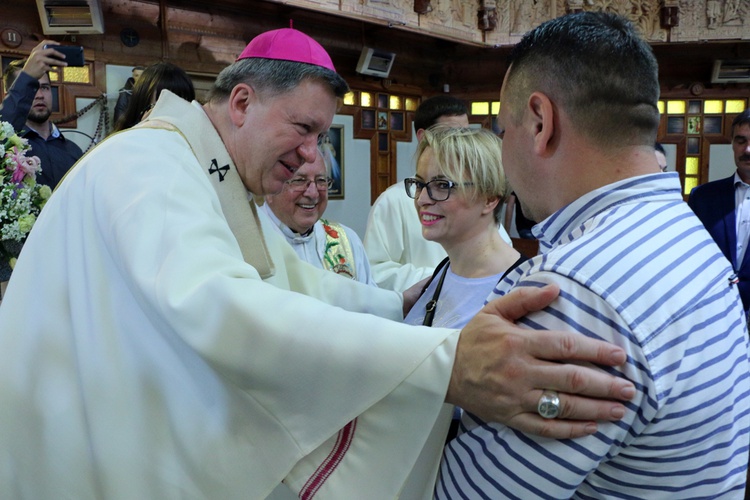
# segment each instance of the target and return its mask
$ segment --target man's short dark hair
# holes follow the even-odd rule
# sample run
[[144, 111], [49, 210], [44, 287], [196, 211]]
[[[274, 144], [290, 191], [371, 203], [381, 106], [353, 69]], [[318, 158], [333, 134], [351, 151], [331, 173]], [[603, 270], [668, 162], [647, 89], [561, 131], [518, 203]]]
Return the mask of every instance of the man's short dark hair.
[[732, 137], [734, 136], [736, 128], [742, 125], [750, 124], [750, 107], [744, 111], [736, 116], [733, 121], [731, 129]]
[[444, 116], [453, 116], [468, 115], [468, 108], [464, 101], [455, 97], [447, 95], [437, 95], [424, 100], [418, 107], [415, 113], [413, 122], [415, 131], [421, 129], [426, 129], [436, 124], [438, 119]]
[[305, 79], [313, 79], [328, 85], [336, 97], [342, 98], [349, 90], [348, 84], [339, 74], [327, 68], [311, 64], [281, 60], [258, 58], [248, 58], [237, 61], [220, 72], [209, 93], [207, 100], [217, 102], [228, 98], [233, 88], [240, 83], [245, 83], [252, 86], [255, 91], [269, 96], [273, 96], [293, 90]]
[[658, 142], [656, 142], [655, 141], [654, 146], [655, 151], [659, 152], [665, 155], [666, 156], [665, 150], [662, 144]]
[[4, 91], [7, 93], [15, 81], [18, 75], [23, 69], [23, 67], [26, 63], [26, 59], [18, 59], [10, 62], [7, 66], [3, 72], [3, 81]]
[[581, 12], [560, 17], [547, 21], [525, 35], [512, 51], [509, 59], [510, 67], [506, 79], [503, 106], [511, 105], [510, 117], [516, 124], [520, 119], [522, 109], [532, 92], [540, 91], [557, 103], [568, 115], [578, 131], [600, 146], [612, 146], [653, 145], [659, 123], [658, 101], [659, 97], [658, 64], [651, 48], [637, 33], [632, 23], [618, 15], [601, 12]]

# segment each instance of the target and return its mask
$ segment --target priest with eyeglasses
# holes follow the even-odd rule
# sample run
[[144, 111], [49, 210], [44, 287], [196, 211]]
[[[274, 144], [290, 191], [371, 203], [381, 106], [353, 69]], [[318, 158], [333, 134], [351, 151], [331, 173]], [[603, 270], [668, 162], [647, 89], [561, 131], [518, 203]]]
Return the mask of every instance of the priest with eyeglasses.
[[342, 224], [322, 218], [328, 203], [328, 190], [333, 182], [320, 149], [315, 161], [304, 165], [296, 171], [296, 175], [285, 183], [281, 192], [273, 195], [267, 195], [260, 211], [268, 214], [274, 228], [282, 235], [302, 260], [312, 265], [373, 286], [377, 286], [372, 277], [370, 266], [362, 241], [354, 230]]

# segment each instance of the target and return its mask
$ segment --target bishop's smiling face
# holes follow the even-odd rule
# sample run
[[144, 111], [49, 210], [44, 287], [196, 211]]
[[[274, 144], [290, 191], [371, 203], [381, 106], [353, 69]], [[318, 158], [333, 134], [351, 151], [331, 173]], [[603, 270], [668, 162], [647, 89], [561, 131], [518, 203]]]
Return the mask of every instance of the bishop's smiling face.
[[264, 96], [251, 91], [247, 98], [247, 105], [242, 123], [234, 129], [232, 140], [233, 158], [246, 188], [255, 194], [264, 195], [279, 193], [287, 180], [291, 179], [303, 164], [315, 161], [318, 137], [329, 129], [336, 109], [337, 99], [328, 85], [316, 80], [308, 79], [302, 81], [295, 89], [275, 96]]

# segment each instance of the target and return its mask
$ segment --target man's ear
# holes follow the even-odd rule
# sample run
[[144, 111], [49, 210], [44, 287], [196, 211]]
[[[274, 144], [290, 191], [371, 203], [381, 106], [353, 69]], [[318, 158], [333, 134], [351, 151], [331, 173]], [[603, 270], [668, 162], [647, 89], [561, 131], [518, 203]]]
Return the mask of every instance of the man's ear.
[[555, 108], [548, 96], [541, 92], [533, 92], [528, 99], [528, 112], [527, 116], [530, 121], [529, 125], [532, 129], [534, 149], [535, 153], [541, 156], [548, 156], [550, 152], [549, 149], [556, 134], [555, 125]]
[[244, 83], [240, 83], [233, 88], [228, 99], [228, 110], [230, 119], [235, 126], [241, 126], [246, 120], [251, 106], [257, 98], [255, 91], [251, 86]]

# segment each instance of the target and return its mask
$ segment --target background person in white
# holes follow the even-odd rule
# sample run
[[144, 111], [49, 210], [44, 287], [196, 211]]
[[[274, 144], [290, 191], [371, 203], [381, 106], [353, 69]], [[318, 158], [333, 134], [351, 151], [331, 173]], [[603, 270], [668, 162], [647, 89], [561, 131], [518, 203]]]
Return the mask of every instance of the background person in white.
[[[370, 211], [364, 241], [364, 245], [371, 265], [373, 276], [378, 286], [397, 291], [404, 291], [419, 281], [431, 275], [437, 265], [446, 255], [445, 251], [439, 244], [423, 239], [421, 225], [415, 213], [413, 201], [406, 196], [403, 180], [386, 189], [376, 200]], [[456, 127], [468, 127], [468, 109], [462, 100], [448, 95], [439, 95], [424, 100], [416, 110], [413, 123], [417, 140], [421, 139], [425, 130], [436, 123], [445, 124]], [[497, 230], [509, 244], [511, 240], [501, 225]]]
[[732, 268], [682, 198], [678, 174], [661, 172], [652, 148], [660, 120], [657, 105], [659, 94], [658, 68], [650, 46], [640, 38], [630, 21], [612, 14], [588, 12], [555, 18], [530, 31], [514, 48], [501, 93], [502, 106], [498, 118], [503, 140], [503, 167], [526, 213], [535, 221], [542, 254], [521, 265], [497, 286], [500, 295], [512, 289], [558, 283], [561, 297], [542, 311], [528, 315], [521, 323], [532, 329], [557, 328], [573, 330], [623, 346], [628, 351], [628, 363], [616, 372], [634, 382], [638, 392], [622, 422], [603, 424], [597, 434], [569, 441], [529, 436], [464, 412], [464, 432], [446, 446], [436, 497], [442, 499], [465, 498], [635, 498], [644, 499], [685, 498], [742, 499], [747, 469], [750, 422], [750, 386], [747, 331], [737, 287], [731, 283]]
[[[328, 203], [328, 189], [331, 183], [323, 157], [319, 152], [314, 161], [301, 166], [290, 180], [285, 183], [281, 192], [265, 196], [265, 203], [260, 207], [271, 219], [276, 230], [283, 235], [301, 259], [319, 268], [329, 270], [364, 283], [376, 286], [372, 278], [370, 266], [361, 241], [354, 230], [341, 224], [326, 220], [321, 221]], [[328, 231], [333, 231], [334, 236], [327, 236]]]
[[609, 398], [632, 397], [633, 384], [581, 367], [544, 361], [575, 358], [622, 364], [624, 351], [605, 343], [579, 342], [571, 335], [553, 331], [536, 342], [522, 341], [517, 327], [500, 318], [501, 312], [513, 318], [549, 302], [556, 292], [553, 288], [494, 304], [462, 331], [413, 327], [374, 316], [402, 319], [401, 296], [314, 268], [303, 262], [266, 222], [261, 228], [247, 195], [277, 193], [302, 164], [315, 160], [317, 138], [330, 127], [339, 98], [348, 90], [322, 46], [297, 30], [281, 29], [256, 36], [236, 61], [219, 74], [206, 104], [190, 103], [165, 90], [147, 121], [111, 137], [91, 150], [52, 195], [20, 257], [0, 311], [0, 498], [151, 499], [173, 498], [262, 499], [284, 478], [298, 492], [327, 498], [394, 498], [444, 400], [497, 420], [557, 436], [595, 432], [591, 419], [620, 418], [623, 405], [566, 394], [563, 400], [565, 416], [587, 418], [582, 422], [560, 421], [548, 426], [533, 411], [539, 386]]

